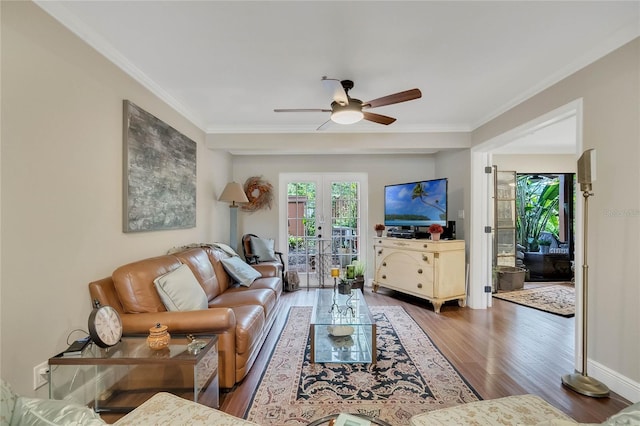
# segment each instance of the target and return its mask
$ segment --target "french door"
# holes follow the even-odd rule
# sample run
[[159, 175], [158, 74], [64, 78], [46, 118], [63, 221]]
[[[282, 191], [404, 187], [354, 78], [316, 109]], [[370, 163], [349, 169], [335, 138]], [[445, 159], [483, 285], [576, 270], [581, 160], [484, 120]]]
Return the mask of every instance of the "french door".
[[366, 211], [367, 174], [353, 173], [345, 174], [281, 174], [280, 179], [280, 239], [287, 242], [285, 255], [288, 271], [294, 271], [298, 273], [301, 285], [312, 287], [332, 287], [333, 283], [330, 273], [331, 268], [339, 267], [342, 271], [355, 260], [365, 261], [366, 255], [366, 237], [362, 231], [366, 226], [362, 213]]

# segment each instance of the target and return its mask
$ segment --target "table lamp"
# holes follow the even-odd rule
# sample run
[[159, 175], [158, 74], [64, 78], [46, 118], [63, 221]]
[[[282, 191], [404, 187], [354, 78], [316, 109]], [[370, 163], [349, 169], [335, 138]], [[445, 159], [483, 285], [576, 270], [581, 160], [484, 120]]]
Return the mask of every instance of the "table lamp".
[[230, 208], [230, 237], [229, 244], [235, 251], [237, 248], [237, 211], [239, 206], [238, 203], [248, 203], [249, 201], [242, 186], [238, 183], [232, 181], [226, 185], [218, 201], [222, 201], [231, 203]]

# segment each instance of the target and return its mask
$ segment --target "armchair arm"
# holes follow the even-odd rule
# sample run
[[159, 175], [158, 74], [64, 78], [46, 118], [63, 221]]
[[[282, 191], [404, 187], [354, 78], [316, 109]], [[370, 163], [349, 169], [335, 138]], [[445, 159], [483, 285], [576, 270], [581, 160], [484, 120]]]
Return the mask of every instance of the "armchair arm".
[[170, 333], [184, 334], [189, 333], [204, 333], [219, 334], [232, 330], [236, 324], [236, 318], [231, 308], [209, 308], [205, 310], [173, 312], [168, 311], [152, 313], [143, 313], [121, 314], [124, 332], [125, 335], [138, 334], [148, 334], [150, 328], [159, 323], [168, 327]]

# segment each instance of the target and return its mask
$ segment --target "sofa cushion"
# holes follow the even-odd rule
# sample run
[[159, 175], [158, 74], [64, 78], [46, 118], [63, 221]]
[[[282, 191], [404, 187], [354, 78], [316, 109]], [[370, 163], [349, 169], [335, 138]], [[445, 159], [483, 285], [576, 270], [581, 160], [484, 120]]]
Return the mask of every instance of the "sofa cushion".
[[169, 255], [156, 257], [145, 259], [122, 266], [118, 268], [113, 272], [112, 277], [115, 289], [122, 304], [125, 313], [141, 313], [162, 312], [167, 311], [155, 287], [153, 280], [179, 267], [181, 263], [176, 257]]
[[176, 269], [155, 279], [154, 283], [159, 294], [165, 306], [168, 311], [185, 311], [207, 309], [208, 301], [205, 293], [191, 270], [188, 266], [183, 264]]
[[[17, 426], [57, 426], [61, 425], [70, 426], [92, 426], [105, 425], [106, 423], [89, 407], [62, 400], [52, 400], [33, 398], [19, 397], [16, 403], [14, 418], [11, 424]], [[20, 412], [20, 416], [17, 420], [15, 416]]]
[[541, 422], [557, 419], [561, 420], [572, 421], [572, 419], [553, 406], [536, 395], [519, 395], [489, 400], [472, 402], [447, 408], [439, 409], [413, 416], [410, 420], [410, 426], [426, 426], [459, 424], [457, 425], [470, 424], [481, 426], [492, 426], [498, 424], [518, 424], [535, 425]]
[[188, 265], [191, 270], [204, 290], [208, 300], [212, 300], [223, 291], [220, 287], [219, 280], [207, 253], [206, 249], [200, 248], [192, 248], [174, 254], [182, 263]]
[[242, 355], [248, 352], [259, 342], [264, 331], [265, 323], [265, 316], [262, 307], [255, 305], [246, 305], [232, 308], [236, 318], [236, 354]]
[[258, 256], [258, 261], [262, 262], [265, 261], [273, 261], [277, 260], [275, 256], [275, 248], [274, 250], [275, 243], [273, 239], [267, 239], [256, 237], [251, 237], [251, 254]]
[[222, 259], [221, 262], [225, 269], [234, 280], [236, 282], [243, 286], [249, 287], [255, 280], [261, 276], [260, 273], [253, 268], [238, 257], [229, 257], [231, 258]]
[[238, 426], [251, 425], [258, 426], [257, 424], [232, 416], [223, 412], [192, 401], [184, 399], [169, 393], [161, 392], [156, 394], [137, 408], [114, 423], [115, 426], [136, 425], [179, 425], [202, 426], [206, 425], [229, 426]]
[[2, 379], [0, 379], [0, 426], [6, 426], [10, 425], [13, 412], [15, 408], [15, 404], [18, 397], [13, 390], [9, 384]]
[[234, 308], [239, 306], [252, 305], [257, 305], [262, 307], [266, 318], [269, 318], [277, 305], [278, 300], [274, 291], [267, 289], [256, 289], [243, 287], [236, 290], [229, 290], [222, 294], [214, 300], [209, 302], [209, 307], [223, 307]]

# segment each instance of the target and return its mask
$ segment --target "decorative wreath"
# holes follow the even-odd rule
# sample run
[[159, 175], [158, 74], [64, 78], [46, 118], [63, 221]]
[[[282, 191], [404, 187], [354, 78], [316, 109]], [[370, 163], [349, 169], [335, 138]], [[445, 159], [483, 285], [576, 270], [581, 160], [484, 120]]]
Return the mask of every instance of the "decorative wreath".
[[247, 180], [244, 184], [244, 191], [249, 201], [249, 202], [241, 207], [243, 211], [251, 211], [251, 212], [265, 208], [272, 209], [273, 193], [273, 188], [271, 184], [260, 176], [255, 176], [247, 179]]

